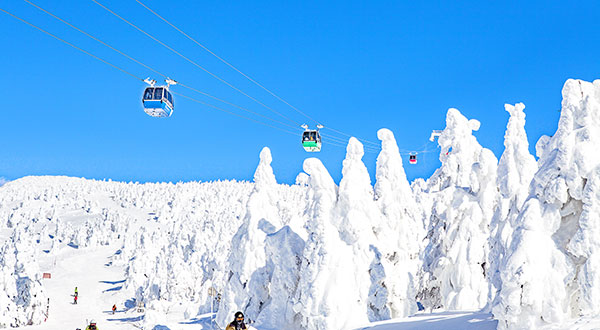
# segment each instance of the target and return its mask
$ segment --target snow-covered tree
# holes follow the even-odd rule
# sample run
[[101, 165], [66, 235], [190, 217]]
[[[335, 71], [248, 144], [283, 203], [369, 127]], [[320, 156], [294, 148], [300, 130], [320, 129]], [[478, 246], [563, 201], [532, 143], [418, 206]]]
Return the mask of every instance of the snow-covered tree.
[[378, 319], [408, 316], [416, 312], [417, 306], [415, 298], [417, 281], [416, 280], [419, 263], [419, 253], [425, 233], [422, 218], [405, 174], [399, 150], [392, 132], [387, 129], [380, 129], [377, 134], [382, 143], [382, 149], [377, 158], [375, 196], [383, 218], [381, 225], [377, 229], [377, 260], [371, 267], [371, 282], [379, 283], [372, 286], [370, 296], [372, 309], [379, 312]]
[[217, 323], [222, 326], [226, 325], [236, 311], [245, 310], [247, 316], [251, 319], [256, 319], [259, 315], [262, 307], [267, 301], [269, 294], [269, 280], [266, 268], [267, 260], [264, 246], [267, 235], [275, 232], [282, 225], [276, 205], [276, 181], [271, 167], [272, 157], [269, 149], [265, 147], [260, 154], [260, 162], [255, 172], [254, 179], [254, 189], [249, 198], [243, 222], [232, 239], [232, 244], [228, 259], [229, 268], [226, 276], [226, 284], [224, 288], [222, 298], [217, 316]]
[[497, 160], [491, 151], [481, 146], [472, 134], [481, 125], [475, 120], [469, 120], [456, 109], [449, 109], [446, 118], [446, 127], [439, 137], [441, 166], [427, 182], [428, 193], [435, 194], [427, 237], [429, 242], [424, 252], [424, 263], [422, 271], [422, 285], [419, 297], [426, 307], [452, 309], [456, 310], [481, 308], [486, 304], [488, 297], [488, 281], [487, 277], [489, 225], [491, 221], [494, 203], [497, 191], [495, 184], [496, 180]]
[[[302, 256], [299, 281], [295, 296], [293, 300], [294, 320], [300, 329], [334, 329], [343, 328], [345, 321], [344, 303], [340, 305], [340, 301], [349, 302], [344, 292], [351, 292], [343, 287], [349, 274], [345, 274], [345, 270], [353, 266], [348, 264], [346, 259], [339, 259], [341, 253], [348, 252], [345, 244], [340, 238], [339, 233], [332, 222], [333, 213], [337, 198], [337, 187], [322, 162], [314, 157], [304, 160], [303, 171], [309, 175], [307, 197], [309, 204], [306, 211], [308, 218], [305, 225], [308, 236]], [[336, 296], [339, 292], [342, 296]]]
[[497, 204], [491, 226], [490, 249], [490, 280], [492, 288], [490, 300], [494, 298], [495, 294], [501, 289], [500, 272], [500, 262], [504, 258], [512, 240], [514, 229], [517, 225], [516, 220], [529, 193], [529, 185], [537, 169], [537, 164], [534, 157], [529, 152], [529, 145], [525, 129], [524, 103], [513, 105], [506, 104], [505, 109], [510, 115], [504, 137], [504, 143], [505, 149], [499, 161], [498, 168], [497, 183], [499, 192]]
[[596, 293], [600, 290], [598, 279], [597, 262], [592, 252], [596, 250], [598, 245], [592, 238], [595, 234], [598, 187], [596, 183], [600, 158], [597, 148], [600, 143], [600, 80], [591, 83], [570, 79], [564, 84], [561, 116], [556, 133], [550, 138], [544, 138], [536, 147], [539, 158], [539, 169], [532, 180], [530, 196], [517, 220], [518, 225], [505, 261], [501, 268], [502, 290], [493, 309], [494, 316], [500, 320], [499, 327], [513, 329], [538, 327], [546, 324], [559, 322], [565, 318], [598, 314], [600, 307]]

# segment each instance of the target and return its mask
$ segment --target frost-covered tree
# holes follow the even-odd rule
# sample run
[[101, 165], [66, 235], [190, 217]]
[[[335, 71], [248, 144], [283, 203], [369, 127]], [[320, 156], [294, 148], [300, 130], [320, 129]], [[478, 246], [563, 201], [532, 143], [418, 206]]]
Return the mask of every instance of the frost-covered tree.
[[426, 307], [452, 309], [456, 310], [481, 308], [486, 304], [488, 296], [488, 281], [487, 277], [489, 225], [491, 221], [494, 203], [497, 191], [495, 184], [496, 180], [497, 160], [491, 151], [481, 146], [472, 134], [481, 125], [475, 120], [468, 120], [457, 109], [449, 109], [446, 118], [446, 126], [438, 140], [441, 148], [440, 159], [442, 165], [427, 182], [427, 191], [435, 196], [427, 236], [429, 242], [424, 252], [424, 263], [422, 271], [422, 285], [419, 297]]
[[559, 322], [565, 318], [599, 314], [600, 307], [597, 293], [599, 289], [597, 258], [592, 252], [598, 248], [595, 239], [598, 224], [596, 218], [598, 189], [597, 180], [600, 157], [596, 150], [600, 142], [600, 81], [589, 83], [571, 79], [564, 83], [562, 109], [556, 133], [551, 137], [542, 138], [536, 146], [537, 152], [541, 156], [538, 162], [539, 168], [533, 179], [530, 190], [530, 196], [517, 220], [518, 225], [505, 261], [501, 268], [502, 290], [493, 309], [494, 316], [499, 319], [499, 328], [520, 329], [539, 327], [546, 324]]
[[223, 328], [237, 310], [244, 310], [250, 319], [255, 319], [259, 316], [261, 309], [269, 297], [269, 275], [266, 270], [267, 258], [264, 246], [267, 235], [276, 232], [282, 225], [276, 205], [276, 181], [271, 167], [272, 157], [269, 149], [265, 146], [260, 154], [260, 161], [254, 176], [254, 190], [249, 197], [243, 222], [232, 239], [231, 249], [228, 259], [229, 268], [225, 276], [226, 280], [216, 320]]
[[11, 240], [6, 242], [0, 251], [0, 327], [18, 327], [26, 325], [36, 325], [42, 323], [46, 317], [44, 313], [47, 300], [47, 295], [40, 281], [41, 275], [37, 261], [36, 254], [31, 243], [34, 238], [34, 232], [25, 230], [21, 225], [14, 230]]
[[305, 245], [305, 241], [288, 226], [284, 226], [282, 229], [274, 233], [267, 235], [265, 242], [265, 250], [267, 258], [267, 263], [263, 272], [267, 274], [268, 284], [268, 298], [264, 304], [259, 310], [257, 321], [263, 328], [278, 329], [300, 329], [300, 325], [295, 322], [295, 314], [293, 300], [297, 290], [300, 277], [300, 268], [302, 260], [302, 256]]
[[581, 214], [579, 220], [579, 227], [575, 235], [569, 244], [568, 249], [577, 259], [576, 269], [580, 274], [573, 286], [578, 288], [577, 294], [571, 301], [571, 316], [575, 317], [580, 316], [596, 316], [600, 314], [600, 243], [597, 238], [600, 237], [600, 166], [597, 166], [591, 173], [583, 191], [582, 208]]
[[402, 159], [395, 139], [392, 132], [387, 129], [380, 129], [377, 134], [382, 143], [382, 149], [377, 158], [375, 196], [383, 217], [381, 224], [377, 231], [377, 260], [371, 267], [371, 281], [378, 284], [372, 286], [370, 296], [372, 309], [377, 312], [379, 319], [402, 317], [410, 315], [416, 312], [417, 305], [415, 300], [417, 283], [416, 279], [419, 262], [420, 245], [425, 235], [422, 218], [415, 201], [402, 164]]
[[[349, 252], [341, 249], [347, 246], [340, 238], [339, 233], [332, 222], [333, 213], [337, 198], [337, 187], [321, 161], [315, 158], [309, 158], [304, 161], [302, 170], [309, 175], [307, 197], [309, 203], [306, 212], [308, 216], [305, 226], [308, 236], [302, 256], [299, 281], [295, 296], [293, 300], [294, 321], [302, 329], [336, 329], [343, 328], [346, 313], [340, 301], [347, 301], [344, 292], [349, 292], [348, 288], [341, 287], [346, 281], [347, 274], [342, 273], [352, 265], [346, 264], [346, 259], [338, 259], [340, 253]], [[336, 296], [339, 292], [343, 296]]]
[[501, 289], [499, 265], [511, 243], [514, 229], [517, 225], [516, 220], [529, 193], [529, 185], [537, 169], [537, 164], [534, 157], [529, 152], [529, 145], [525, 129], [524, 103], [513, 105], [506, 104], [505, 109], [510, 115], [504, 137], [504, 143], [505, 149], [499, 161], [498, 167], [497, 184], [499, 192], [497, 204], [491, 226], [490, 249], [490, 274], [492, 290], [490, 299], [493, 299], [497, 291]]
[[[388, 319], [390, 314], [387, 304], [388, 294], [384, 281], [385, 273], [382, 268], [371, 269], [382, 262], [381, 257], [373, 246], [378, 240], [376, 234], [382, 231], [383, 219], [374, 199], [374, 192], [367, 169], [362, 160], [364, 154], [363, 145], [353, 136], [348, 142], [346, 156], [343, 162], [342, 175], [338, 192], [338, 200], [335, 213], [334, 222], [343, 240], [354, 256], [347, 261], [353, 264], [353, 268], [349, 273], [344, 285], [353, 288], [353, 294], [347, 297], [353, 303], [346, 305], [345, 312], [348, 318], [345, 326], [360, 325], [360, 321]], [[364, 306], [368, 306], [366, 316]]]

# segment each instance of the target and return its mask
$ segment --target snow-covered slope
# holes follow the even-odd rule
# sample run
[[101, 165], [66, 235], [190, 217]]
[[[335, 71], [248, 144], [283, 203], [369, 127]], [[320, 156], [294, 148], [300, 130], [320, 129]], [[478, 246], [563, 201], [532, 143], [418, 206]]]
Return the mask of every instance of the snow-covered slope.
[[[141, 184], [59, 177], [28, 177], [5, 183], [0, 190], [0, 328], [33, 324], [35, 329], [83, 328], [86, 318], [100, 320], [103, 329], [180, 329], [224, 327], [239, 309], [260, 329], [407, 329], [412, 326], [435, 329], [498, 328], [514, 329], [594, 327], [600, 314], [600, 260], [598, 255], [600, 224], [600, 82], [567, 81], [563, 90], [562, 114], [555, 135], [541, 137], [536, 145], [537, 162], [528, 151], [523, 103], [504, 107], [510, 115], [505, 135], [505, 151], [499, 160], [472, 135], [481, 124], [464, 116], [456, 109], [447, 110], [446, 127], [439, 138], [441, 167], [428, 180], [407, 181], [397, 143], [391, 131], [382, 128], [378, 133], [382, 146], [373, 183], [362, 160], [364, 147], [356, 138], [349, 138], [339, 187], [318, 158], [306, 159], [294, 185], [278, 184], [270, 164], [273, 157], [267, 147], [261, 151], [253, 182], [231, 181]], [[80, 303], [72, 305], [73, 287], [80, 286]], [[119, 307], [115, 317], [108, 312], [113, 303]], [[52, 273], [52, 279], [42, 279], [42, 273]], [[216, 311], [213, 325], [211, 310]]]

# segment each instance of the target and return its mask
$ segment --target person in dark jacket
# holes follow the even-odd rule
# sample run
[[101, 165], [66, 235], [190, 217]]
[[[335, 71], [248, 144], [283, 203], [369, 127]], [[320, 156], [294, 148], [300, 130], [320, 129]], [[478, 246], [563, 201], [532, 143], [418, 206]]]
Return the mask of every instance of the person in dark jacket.
[[96, 322], [92, 320], [91, 320], [89, 325], [86, 328], [86, 330], [98, 330], [97, 325], [96, 327]]
[[245, 323], [244, 322], [244, 317], [243, 312], [239, 311], [234, 314], [234, 319], [226, 328], [226, 330], [238, 330], [247, 329], [247, 327]]

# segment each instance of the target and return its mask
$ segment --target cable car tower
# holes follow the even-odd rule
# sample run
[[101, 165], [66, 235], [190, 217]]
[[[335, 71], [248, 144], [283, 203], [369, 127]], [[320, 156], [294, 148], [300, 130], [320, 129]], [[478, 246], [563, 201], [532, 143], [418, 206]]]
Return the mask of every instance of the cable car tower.
[[434, 142], [435, 138], [440, 136], [442, 132], [442, 130], [433, 130], [430, 136], [429, 141]]
[[168, 77], [165, 81], [166, 85], [159, 86], [155, 86], [156, 81], [146, 77], [144, 81], [151, 86], [146, 88], [143, 94], [142, 102], [144, 107], [144, 111], [149, 115], [153, 117], [170, 117], [174, 109], [174, 101], [169, 89], [171, 85], [175, 85], [178, 83]]
[[322, 143], [321, 140], [321, 136], [318, 130], [324, 127], [318, 123], [316, 130], [308, 129], [308, 127], [305, 123], [301, 126], [304, 130], [302, 137], [302, 145], [306, 152], [320, 152]]

